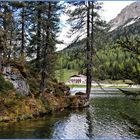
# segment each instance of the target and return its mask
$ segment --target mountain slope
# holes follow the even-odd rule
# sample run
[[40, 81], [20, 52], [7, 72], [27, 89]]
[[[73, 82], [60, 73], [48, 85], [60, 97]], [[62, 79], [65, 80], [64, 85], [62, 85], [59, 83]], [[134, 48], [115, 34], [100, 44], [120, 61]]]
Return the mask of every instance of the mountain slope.
[[136, 22], [140, 17], [140, 2], [135, 2], [127, 6], [118, 14], [116, 18], [113, 19], [109, 22], [110, 28], [111, 26], [110, 31], [112, 31], [116, 29], [121, 26], [125, 26], [124, 27], [132, 24]]
[[[100, 37], [99, 41], [96, 37], [95, 42], [99, 42], [98, 43], [104, 40], [104, 41], [109, 39], [113, 41], [115, 41], [121, 37], [123, 36], [140, 35], [140, 2], [133, 2], [133, 3], [127, 6], [123, 9], [122, 10], [117, 16], [117, 17], [113, 19], [108, 23], [110, 27], [108, 31], [108, 32], [105, 33], [106, 35], [101, 35], [104, 37]], [[80, 51], [84, 51], [85, 44], [84, 41], [86, 40], [82, 40], [77, 43], [72, 44], [63, 50], [61, 51], [64, 52], [72, 52], [70, 51], [78, 52], [80, 49]], [[96, 43], [98, 47], [101, 45]], [[105, 37], [105, 36], [106, 36], [106, 40]], [[97, 34], [96, 35], [97, 37]]]

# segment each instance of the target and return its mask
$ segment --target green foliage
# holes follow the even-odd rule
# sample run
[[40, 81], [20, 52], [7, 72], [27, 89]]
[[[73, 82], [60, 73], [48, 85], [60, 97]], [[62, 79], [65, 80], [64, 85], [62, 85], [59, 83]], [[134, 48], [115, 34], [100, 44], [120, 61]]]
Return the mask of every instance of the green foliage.
[[66, 69], [58, 69], [60, 70], [56, 70], [55, 74], [57, 79], [58, 79], [59, 82], [65, 82], [69, 80], [70, 76], [77, 75], [78, 73], [78, 71], [73, 69], [70, 70]]
[[[135, 23], [125, 27], [123, 26], [118, 27], [120, 28], [116, 28], [118, 29], [111, 32], [107, 35], [111, 42], [112, 41], [116, 41], [116, 40], [121, 38], [122, 37], [128, 36], [139, 35], [140, 33], [140, 19], [135, 22]], [[129, 22], [131, 21], [126, 21]], [[132, 20], [131, 18], [130, 20]], [[126, 22], [125, 24], [127, 24]]]
[[[100, 43], [99, 48], [100, 49], [96, 50], [96, 54], [93, 54], [93, 73], [94, 79], [105, 80], [105, 79], [118, 80], [122, 80], [129, 79], [135, 82], [136, 83], [140, 83], [140, 78], [139, 80], [140, 74], [140, 66], [139, 59], [140, 61], [139, 48], [139, 37], [137, 36], [130, 36], [132, 37], [122, 38], [116, 42], [118, 43], [109, 42], [108, 44], [102, 46]], [[63, 63], [60, 68], [64, 68], [69, 69], [68, 64], [70, 65], [71, 66], [71, 70], [76, 70], [80, 73], [84, 73], [84, 56], [82, 47], [77, 48], [77, 52], [72, 46], [71, 49], [69, 48], [65, 50], [61, 53], [61, 60]], [[75, 62], [76, 67], [72, 67], [73, 66], [69, 64], [73, 63], [71, 62]], [[79, 71], [82, 69], [83, 69], [83, 71]]]
[[36, 79], [32, 77], [33, 78], [29, 78], [28, 81], [28, 83], [30, 88], [30, 92], [35, 95], [39, 95], [39, 81]]
[[36, 96], [40, 95], [39, 94], [39, 88], [40, 84], [39, 86], [40, 82], [39, 84], [40, 75], [38, 73], [38, 69], [36, 67], [36, 63], [33, 61], [32, 61], [27, 64], [27, 68], [29, 72], [27, 79], [30, 89], [30, 92]]
[[8, 81], [5, 81], [5, 80], [2, 75], [1, 73], [0, 76], [0, 93], [4, 94], [3, 93], [5, 94], [8, 93], [9, 89], [10, 91], [14, 90], [13, 84]]
[[[33, 60], [34, 59], [33, 69], [35, 69], [37, 75], [39, 75], [38, 81], [34, 79], [36, 78], [30, 77], [28, 80], [30, 86], [31, 92], [38, 92], [38, 88], [42, 88], [42, 92], [44, 90], [46, 86], [48, 81], [54, 79], [54, 72], [55, 68], [54, 67], [57, 57], [55, 51], [55, 45], [60, 41], [57, 41], [57, 34], [60, 30], [60, 15], [62, 12], [62, 5], [58, 2], [45, 1], [27, 2], [13, 2], [15, 1], [10, 2], [6, 1], [8, 2], [1, 2], [0, 5], [0, 25], [4, 32], [0, 32], [0, 71], [2, 68], [2, 60], [15, 60], [15, 59], [19, 61], [24, 65], [26, 64], [26, 60]], [[36, 82], [33, 85], [32, 82]], [[43, 85], [42, 87], [39, 85]]]
[[121, 37], [121, 39], [116, 41], [118, 42], [117, 43], [119, 47], [125, 51], [126, 51], [130, 52], [133, 56], [133, 57], [137, 58], [136, 57], [138, 58], [136, 59], [140, 61], [139, 57], [140, 55], [140, 46], [139, 48], [140, 44], [140, 37], [138, 35], [135, 35], [131, 36]]
[[100, 51], [96, 54], [99, 56], [100, 56], [100, 62], [97, 58], [95, 61], [98, 69], [100, 74], [98, 75], [100, 80], [102, 78], [107, 79], [118, 80], [128, 79], [135, 80], [133, 81], [138, 82], [139, 80], [139, 75], [140, 71], [138, 69], [140, 66], [140, 65], [137, 61], [136, 58], [134, 58], [130, 52], [126, 51], [124, 51], [120, 48], [116, 48], [116, 44], [115, 44], [111, 46], [106, 50], [104, 51]]

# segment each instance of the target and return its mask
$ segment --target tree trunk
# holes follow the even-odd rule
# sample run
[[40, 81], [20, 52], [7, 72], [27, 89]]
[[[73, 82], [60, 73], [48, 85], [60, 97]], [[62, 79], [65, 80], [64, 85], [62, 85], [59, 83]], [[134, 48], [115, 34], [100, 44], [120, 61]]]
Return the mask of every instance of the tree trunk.
[[87, 57], [87, 69], [86, 74], [87, 78], [86, 85], [86, 94], [88, 99], [89, 99], [91, 90], [91, 79], [92, 81], [91, 72], [92, 65], [91, 62], [91, 52], [90, 37], [90, 2], [88, 2], [87, 9], [87, 40], [86, 47], [86, 51], [87, 55], [86, 53]]
[[[38, 20], [37, 29], [37, 56], [36, 57], [37, 65], [36, 65], [38, 69], [40, 67], [39, 63], [40, 59], [40, 54], [41, 40], [41, 11], [42, 10], [38, 9], [37, 14], [37, 22]], [[38, 2], [38, 7], [41, 6], [41, 1]]]
[[93, 69], [92, 68], [94, 64], [93, 63], [93, 59], [92, 58], [94, 54], [94, 3], [92, 0], [91, 5], [92, 9], [91, 14], [91, 25], [92, 23], [91, 27], [92, 25], [91, 30], [91, 51], [90, 55], [91, 55], [90, 59], [91, 67], [91, 81], [92, 83], [93, 75]]
[[2, 50], [0, 48], [0, 74], [2, 71], [2, 65], [3, 61]]
[[22, 21], [21, 22], [22, 29], [20, 30], [22, 30], [21, 35], [21, 56], [25, 55], [24, 54], [25, 44], [24, 46], [25, 41], [24, 43], [25, 39], [24, 40], [25, 29], [25, 10], [23, 6], [21, 16], [22, 20], [21, 18]]
[[[91, 56], [93, 53], [94, 43], [93, 45], [94, 41], [94, 33], [93, 35], [94, 31], [94, 21], [93, 23], [94, 17], [94, 2], [92, 0], [91, 5], [92, 9], [91, 14], [91, 27], [92, 25], [91, 30]], [[91, 63], [92, 61], [92, 56], [91, 58]]]
[[[40, 87], [41, 95], [45, 94], [44, 93], [44, 91], [46, 87], [48, 77], [47, 72], [47, 66], [48, 68], [47, 61], [50, 61], [48, 60], [47, 60], [47, 56], [48, 54], [47, 49], [49, 48], [50, 34], [50, 25], [51, 24], [47, 23], [46, 32], [46, 42], [44, 46], [44, 48], [42, 52], [43, 56], [43, 61], [42, 65], [41, 80]], [[49, 3], [48, 10], [48, 23], [51, 19], [51, 2], [47, 2]]]
[[[12, 51], [11, 52], [11, 48], [8, 50], [8, 60], [10, 60]], [[13, 47], [12, 46], [12, 32], [11, 30], [10, 41], [10, 47]]]
[[7, 20], [8, 20], [7, 17], [8, 8], [6, 5], [4, 8], [4, 12], [3, 25], [4, 31], [4, 35], [3, 40], [4, 38], [3, 42], [4, 41], [3, 56], [4, 60], [7, 56], [7, 41], [8, 43], [7, 36], [7, 31], [8, 33], [7, 28], [7, 23], [8, 25]]

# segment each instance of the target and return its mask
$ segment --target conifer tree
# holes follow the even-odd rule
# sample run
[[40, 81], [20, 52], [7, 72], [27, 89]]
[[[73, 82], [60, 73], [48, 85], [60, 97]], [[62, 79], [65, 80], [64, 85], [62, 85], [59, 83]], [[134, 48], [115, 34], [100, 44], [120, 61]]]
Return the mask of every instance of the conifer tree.
[[43, 25], [43, 32], [44, 30], [43, 39], [43, 43], [44, 41], [43, 47], [41, 51], [41, 78], [40, 87], [40, 91], [43, 95], [44, 91], [44, 90], [47, 86], [49, 81], [50, 80], [54, 78], [54, 66], [56, 57], [55, 56], [55, 44], [57, 43], [56, 36], [56, 35], [59, 30], [59, 11], [61, 8], [58, 3], [59, 2], [46, 2], [46, 3], [48, 7], [46, 13], [48, 14], [42, 18], [44, 19], [42, 23]]
[[3, 44], [4, 40], [3, 36], [4, 38], [2, 29], [0, 29], [0, 74], [2, 70], [3, 60], [3, 55], [2, 55], [4, 47], [4, 42]]
[[70, 17], [68, 21], [69, 22], [70, 22], [72, 29], [71, 28], [71, 33], [74, 34], [77, 32], [79, 33], [77, 36], [76, 41], [75, 39], [74, 43], [78, 41], [83, 38], [86, 38], [85, 46], [86, 54], [86, 74], [87, 78], [86, 89], [87, 98], [89, 98], [90, 94], [91, 87], [92, 75], [92, 60], [94, 39], [93, 33], [97, 32], [98, 29], [100, 29], [102, 21], [101, 22], [100, 17], [98, 13], [98, 9], [99, 11], [101, 7], [97, 2], [87, 1], [80, 1], [76, 2], [70, 2], [70, 5], [76, 6], [74, 10], [68, 10], [67, 12]]
[[12, 42], [11, 39], [13, 28], [13, 17], [12, 8], [9, 3], [10, 2], [1, 2], [0, 5], [0, 10], [1, 8], [0, 13], [0, 24], [3, 29], [3, 44], [4, 42], [3, 53], [5, 59], [6, 59], [10, 57], [11, 47]]

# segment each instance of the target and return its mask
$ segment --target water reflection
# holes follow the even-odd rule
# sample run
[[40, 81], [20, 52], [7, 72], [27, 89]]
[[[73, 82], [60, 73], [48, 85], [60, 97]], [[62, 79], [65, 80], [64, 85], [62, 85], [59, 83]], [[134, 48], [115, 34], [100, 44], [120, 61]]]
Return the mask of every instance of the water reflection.
[[122, 139], [127, 138], [136, 139], [136, 135], [131, 132], [130, 132], [129, 128], [125, 122], [120, 116], [120, 112], [125, 112], [135, 118], [140, 119], [140, 114], [138, 111], [140, 108], [140, 104], [136, 104], [132, 101], [125, 97], [121, 96], [113, 96], [107, 95], [106, 97], [102, 97], [98, 96], [95, 95], [91, 100], [91, 104], [89, 108], [87, 108], [79, 110], [66, 110], [62, 112], [58, 112], [43, 119], [26, 121], [9, 125], [4, 127], [0, 126], [0, 138], [43, 138], [72, 139], [96, 139], [101, 138], [112, 139], [116, 138], [117, 139]]
[[86, 118], [86, 114], [83, 112], [84, 113], [76, 112], [72, 114], [67, 119], [67, 120], [63, 122], [62, 121], [57, 124], [55, 128], [54, 135], [53, 133], [53, 138], [68, 138], [72, 139], [76, 138], [81, 139], [81, 138], [83, 139], [87, 138], [86, 131], [87, 133], [87, 128], [88, 126], [86, 122], [87, 121]]

